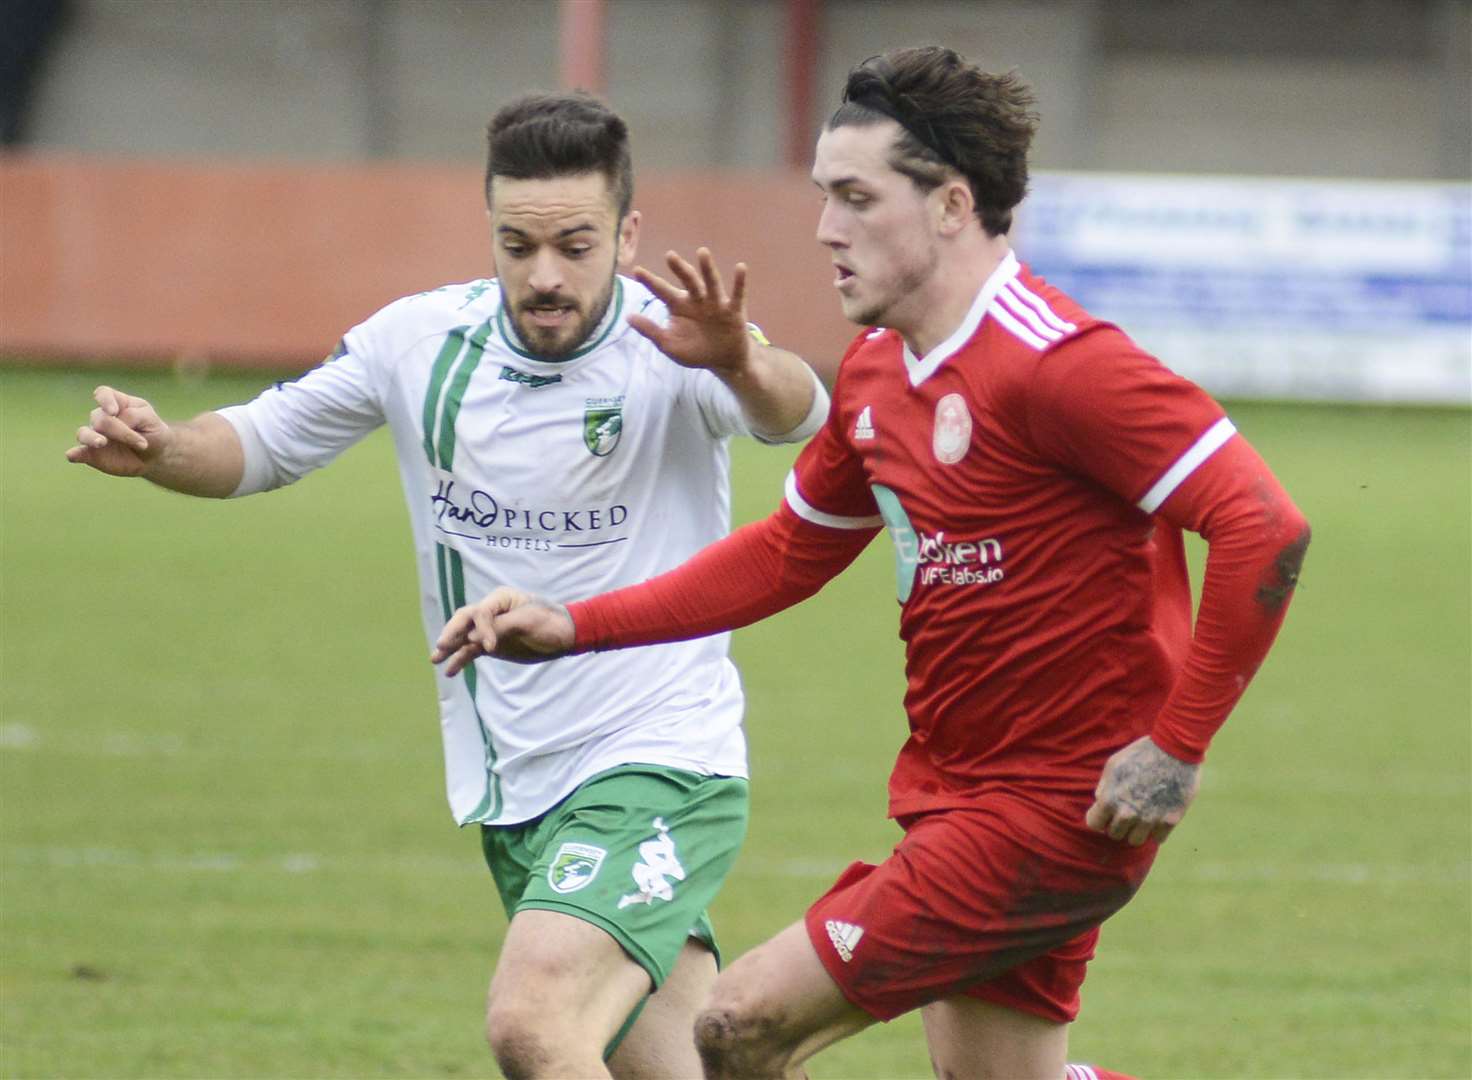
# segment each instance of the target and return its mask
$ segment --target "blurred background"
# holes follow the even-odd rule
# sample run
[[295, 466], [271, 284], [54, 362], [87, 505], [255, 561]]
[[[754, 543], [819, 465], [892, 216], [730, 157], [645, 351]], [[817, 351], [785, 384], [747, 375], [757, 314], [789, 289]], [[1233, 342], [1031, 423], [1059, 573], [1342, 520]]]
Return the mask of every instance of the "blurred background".
[[[247, 397], [327, 355], [345, 329], [400, 295], [493, 273], [481, 191], [485, 124], [497, 107], [526, 90], [581, 86], [602, 92], [632, 128], [643, 262], [709, 243], [721, 264], [750, 263], [752, 317], [829, 376], [852, 331], [836, 310], [807, 167], [850, 65], [893, 45], [945, 43], [989, 69], [1017, 68], [1036, 90], [1042, 121], [1014, 241], [1024, 261], [1220, 396], [1314, 524], [1302, 586], [1274, 653], [1214, 745], [1200, 797], [1137, 900], [1107, 925], [1072, 1038], [1075, 1057], [1146, 1077], [1467, 1077], [1472, 1074], [1472, 130], [1472, 2], [1444, 0], [0, 0], [0, 1076], [461, 1077], [493, 1072], [480, 1032], [484, 985], [505, 924], [472, 834], [447, 827], [435, 713], [392, 446], [382, 432], [288, 491], [220, 504], [104, 478], [61, 459], [102, 380], [148, 397], [171, 419]], [[754, 800], [748, 844], [713, 912], [731, 956], [792, 921], [852, 858], [882, 859], [894, 841], [882, 787], [904, 727], [889, 541], [881, 539], [818, 598], [735, 636], [748, 697]], [[814, 1078], [895, 1078], [930, 1073], [914, 1016], [863, 1033], [814, 1059]], [[768, 513], [791, 459], [784, 450], [733, 446], [736, 521]]]
[[5, 0], [0, 102], [4, 137], [0, 353], [304, 365], [325, 354], [343, 330], [397, 295], [491, 272], [478, 179], [487, 117], [524, 90], [580, 86], [605, 94], [632, 126], [646, 259], [701, 243], [753, 267], [753, 311], [768, 330], [830, 372], [849, 334], [827, 294], [827, 259], [812, 239], [817, 204], [805, 178], [816, 134], [852, 64], [895, 44], [944, 42], [987, 68], [1017, 68], [1035, 87], [1043, 121], [1035, 144], [1033, 194], [1020, 215], [1016, 244], [1035, 268], [1217, 392], [1272, 397], [1466, 402], [1472, 393], [1465, 340], [1472, 331], [1472, 5], [1466, 0], [1134, 0], [905, 0]]
[[631, 123], [642, 169], [807, 167], [813, 134], [854, 62], [896, 44], [943, 42], [987, 67], [1018, 67], [1038, 89], [1044, 123], [1034, 152], [1037, 169], [1458, 180], [1469, 177], [1469, 8], [1465, 0], [1130, 0], [1019, 0], [1015, 2], [899, 0], [7, 0], [6, 138], [38, 149], [255, 160], [481, 162], [478, 134], [495, 105], [531, 87], [577, 84], [606, 93]]

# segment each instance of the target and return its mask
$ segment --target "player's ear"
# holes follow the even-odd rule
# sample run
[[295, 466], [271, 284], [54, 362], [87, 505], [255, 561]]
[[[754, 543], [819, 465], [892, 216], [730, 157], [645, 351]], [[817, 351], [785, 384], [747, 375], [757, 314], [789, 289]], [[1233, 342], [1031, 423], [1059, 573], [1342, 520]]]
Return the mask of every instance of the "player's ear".
[[935, 199], [936, 222], [938, 231], [944, 236], [954, 236], [967, 226], [974, 217], [976, 210], [974, 197], [969, 184], [963, 178], [953, 177], [942, 184], [931, 193]]
[[619, 270], [627, 270], [634, 266], [637, 247], [638, 232], [641, 220], [640, 211], [632, 210], [619, 222], [617, 242], [618, 244], [617, 263]]

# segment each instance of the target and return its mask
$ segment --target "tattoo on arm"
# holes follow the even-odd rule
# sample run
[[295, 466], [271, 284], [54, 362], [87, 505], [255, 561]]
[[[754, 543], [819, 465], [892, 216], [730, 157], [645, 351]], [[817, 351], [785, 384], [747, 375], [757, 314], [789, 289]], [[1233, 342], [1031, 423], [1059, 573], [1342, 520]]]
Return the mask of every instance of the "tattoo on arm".
[[1116, 800], [1133, 808], [1144, 819], [1159, 820], [1175, 812], [1184, 812], [1194, 797], [1198, 766], [1179, 760], [1150, 744], [1141, 746], [1138, 753], [1133, 753], [1116, 764], [1113, 777], [1116, 787]]

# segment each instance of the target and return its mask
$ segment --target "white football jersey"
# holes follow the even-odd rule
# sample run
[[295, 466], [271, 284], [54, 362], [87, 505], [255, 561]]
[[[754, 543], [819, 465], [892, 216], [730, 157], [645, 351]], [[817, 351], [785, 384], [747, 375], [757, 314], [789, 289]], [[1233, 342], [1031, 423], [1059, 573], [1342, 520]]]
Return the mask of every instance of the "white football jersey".
[[[729, 531], [728, 436], [750, 433], [734, 395], [710, 372], [681, 368], [626, 324], [631, 310], [665, 321], [665, 307], [639, 283], [619, 276], [608, 312], [586, 344], [561, 362], [538, 361], [521, 347], [493, 279], [454, 285], [394, 302], [349, 332], [330, 360], [295, 381], [278, 384], [247, 404], [219, 410], [241, 437], [247, 466], [237, 496], [292, 483], [386, 422], [392, 431], [417, 554], [426, 638], [432, 644], [452, 611], [503, 583], [567, 602], [639, 582], [677, 565]], [[450, 806], [457, 822], [511, 824], [538, 816], [595, 773], [622, 764], [645, 763], [725, 776], [747, 775], [742, 690], [724, 635], [686, 642], [572, 657], [530, 667], [482, 658], [453, 680], [436, 673]], [[828, 400], [815, 378], [816, 400], [807, 421], [783, 438], [796, 442], [818, 429]]]

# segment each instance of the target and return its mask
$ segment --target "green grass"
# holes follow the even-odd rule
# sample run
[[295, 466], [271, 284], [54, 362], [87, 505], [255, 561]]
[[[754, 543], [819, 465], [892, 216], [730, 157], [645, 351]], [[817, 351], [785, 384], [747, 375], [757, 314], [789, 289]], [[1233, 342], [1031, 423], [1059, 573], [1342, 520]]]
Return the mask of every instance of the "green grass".
[[[414, 1077], [495, 1075], [480, 1036], [483, 991], [505, 923], [471, 834], [454, 830], [443, 801], [437, 724], [419, 624], [409, 542], [389, 441], [380, 434], [294, 489], [228, 504], [190, 500], [67, 465], [61, 457], [101, 375], [0, 368], [0, 1074], [9, 1077]], [[1274, 465], [1315, 526], [1303, 584], [1276, 651], [1214, 747], [1200, 798], [1137, 900], [1106, 926], [1071, 1055], [1148, 1077], [1469, 1077], [1472, 797], [1469, 413], [1239, 405], [1232, 415]], [[884, 781], [904, 729], [888, 541], [881, 541], [816, 600], [738, 635], [736, 650], [749, 691], [754, 782], [751, 838], [714, 912], [728, 950], [738, 954], [793, 920], [849, 859], [883, 857], [898, 833], [884, 818]], [[911, 1016], [829, 1049], [811, 1063], [814, 1078], [928, 1076], [918, 1022]], [[114, 375], [176, 417], [251, 395], [261, 379]], [[738, 517], [757, 517], [775, 504], [790, 453], [737, 447]]]

